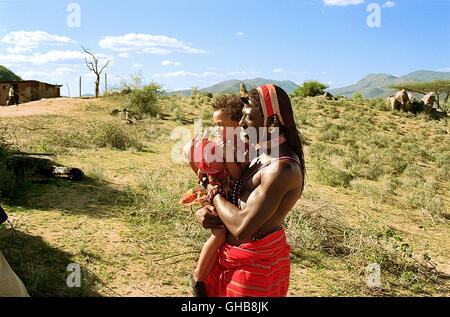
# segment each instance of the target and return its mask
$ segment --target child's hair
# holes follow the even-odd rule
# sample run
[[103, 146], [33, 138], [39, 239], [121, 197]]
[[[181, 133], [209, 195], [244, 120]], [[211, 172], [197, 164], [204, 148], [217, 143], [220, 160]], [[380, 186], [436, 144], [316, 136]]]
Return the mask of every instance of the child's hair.
[[244, 106], [244, 103], [239, 96], [235, 95], [222, 95], [216, 99], [212, 105], [215, 111], [222, 110], [230, 116], [231, 120], [236, 121], [240, 121], [243, 115], [242, 110]]

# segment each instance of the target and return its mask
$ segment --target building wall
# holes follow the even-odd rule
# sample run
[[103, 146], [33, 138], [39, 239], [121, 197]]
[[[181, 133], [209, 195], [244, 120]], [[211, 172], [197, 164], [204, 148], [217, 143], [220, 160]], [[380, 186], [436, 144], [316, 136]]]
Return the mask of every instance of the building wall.
[[45, 98], [55, 98], [60, 97], [60, 88], [57, 86], [39, 82], [29, 81], [25, 81], [23, 82], [6, 82], [0, 83], [0, 105], [6, 105], [9, 97], [9, 90], [12, 86], [13, 83], [17, 84], [19, 93], [23, 96], [19, 96], [19, 102], [22, 103], [38, 100]]

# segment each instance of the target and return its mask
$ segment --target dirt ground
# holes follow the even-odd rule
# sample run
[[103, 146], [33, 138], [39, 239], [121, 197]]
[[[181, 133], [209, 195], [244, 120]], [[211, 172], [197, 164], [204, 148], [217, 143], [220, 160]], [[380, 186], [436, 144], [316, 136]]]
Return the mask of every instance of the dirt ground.
[[44, 99], [21, 104], [18, 106], [0, 106], [0, 117], [16, 117], [23, 116], [57, 114], [65, 114], [72, 113], [75, 111], [80, 110], [80, 105], [89, 104], [90, 100], [89, 99], [69, 98], [59, 98], [55, 99]]
[[[67, 183], [58, 182], [35, 186], [23, 199], [6, 207], [18, 230], [29, 239], [25, 251], [36, 258], [26, 258], [7, 244], [9, 240], [5, 238], [2, 251], [12, 266], [23, 274], [32, 272], [32, 279], [24, 281], [32, 292], [41, 296], [71, 296], [79, 294], [68, 293], [60, 278], [61, 272], [53, 273], [48, 267], [60, 268], [71, 262], [78, 263], [92, 274], [95, 287], [79, 295], [97, 296], [190, 296], [187, 278], [188, 274], [194, 267], [202, 239], [198, 238], [198, 245], [192, 245], [184, 231], [192, 229], [193, 235], [201, 236], [192, 215], [186, 210], [185, 223], [166, 224], [155, 222], [145, 216], [151, 210], [139, 210], [126, 204], [112, 203], [116, 197], [126, 192], [127, 185], [135, 183], [145, 175], [151, 175], [155, 182], [160, 179], [154, 171], [162, 161], [170, 159], [170, 140], [163, 139], [162, 143], [153, 143], [151, 149], [141, 152], [119, 151], [111, 149], [90, 149], [62, 152], [55, 158], [58, 163], [81, 168], [92, 180], [79, 183]], [[361, 221], [360, 210], [371, 212], [378, 222], [392, 224], [410, 240], [417, 239], [414, 246], [418, 248], [426, 242], [430, 244], [429, 251], [441, 272], [449, 274], [448, 249], [445, 244], [448, 222], [433, 224], [419, 212], [407, 213], [388, 206], [377, 205], [383, 213], [371, 208], [368, 203], [356, 203], [357, 197], [335, 188], [309, 183], [297, 207], [314, 210], [331, 201], [334, 208], [343, 214], [350, 223]], [[42, 100], [8, 107], [0, 107], [0, 123], [11, 123], [11, 131], [18, 131], [19, 143], [41, 145], [49, 132], [55, 130], [68, 131], [74, 128], [73, 123], [81, 125], [93, 119], [101, 121], [111, 119], [109, 112], [122, 104], [97, 99], [59, 98]], [[364, 274], [349, 273], [351, 269], [339, 257], [325, 256], [319, 252], [309, 251], [294, 256], [291, 268], [291, 280], [288, 296], [383, 296], [366, 287]], [[174, 167], [183, 180], [191, 177], [187, 168]], [[391, 287], [388, 291], [396, 295], [412, 295], [401, 290], [395, 290]], [[36, 245], [45, 251], [44, 255], [36, 255]], [[162, 125], [178, 125], [173, 121], [164, 121]], [[180, 185], [172, 179], [173, 191]], [[432, 294], [446, 294], [440, 290], [435, 290]], [[171, 194], [168, 189], [162, 196]], [[6, 232], [4, 237], [9, 237], [10, 232]], [[48, 288], [49, 282], [55, 289]]]

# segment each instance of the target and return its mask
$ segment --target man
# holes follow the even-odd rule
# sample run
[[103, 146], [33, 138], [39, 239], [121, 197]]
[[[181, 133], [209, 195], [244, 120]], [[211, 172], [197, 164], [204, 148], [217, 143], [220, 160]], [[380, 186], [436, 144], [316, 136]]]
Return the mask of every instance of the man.
[[13, 84], [10, 89], [9, 92], [9, 96], [8, 105], [13, 105], [14, 103], [17, 107], [19, 103], [19, 98], [17, 89], [18, 89], [16, 84]]
[[[207, 293], [209, 297], [256, 296], [286, 296], [289, 284], [290, 266], [290, 248], [287, 244], [282, 222], [303, 192], [305, 168], [302, 145], [295, 123], [291, 104], [288, 96], [284, 90], [274, 85], [265, 85], [251, 91], [243, 100], [245, 104], [240, 126], [247, 131], [242, 134], [245, 140], [262, 153], [251, 162], [236, 188], [236, 200], [232, 203], [226, 200], [216, 188], [208, 187], [213, 196], [213, 206], [206, 206], [196, 212], [197, 219], [206, 228], [216, 228], [224, 225], [228, 230], [227, 241], [219, 251], [218, 260], [206, 283]], [[257, 142], [248, 133], [253, 129], [257, 135]]]

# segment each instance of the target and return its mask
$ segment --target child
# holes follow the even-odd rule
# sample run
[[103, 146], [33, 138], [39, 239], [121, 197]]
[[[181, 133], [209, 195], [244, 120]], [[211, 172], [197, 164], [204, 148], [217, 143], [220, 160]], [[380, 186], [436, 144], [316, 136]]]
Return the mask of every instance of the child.
[[[227, 151], [233, 151], [233, 157], [236, 150], [228, 145], [230, 142], [234, 144], [238, 143], [232, 139], [237, 135], [233, 133], [230, 137], [227, 134], [227, 128], [238, 128], [240, 120], [242, 116], [242, 109], [244, 105], [240, 97], [236, 96], [221, 96], [213, 105], [214, 111], [213, 118], [217, 133], [221, 139], [219, 143], [207, 139], [210, 133], [206, 133], [201, 140], [194, 140], [185, 147], [185, 155], [189, 160], [191, 167], [201, 180], [205, 174], [208, 176], [209, 182], [213, 186], [214, 190], [219, 190], [227, 199], [231, 199], [231, 193], [235, 180], [240, 178], [242, 166], [236, 160], [230, 161], [226, 161]], [[226, 241], [227, 233], [227, 228], [221, 229], [211, 229], [212, 235], [203, 247], [196, 268], [190, 276], [190, 286], [195, 297], [206, 297], [206, 286], [204, 282], [207, 278], [217, 260], [217, 252], [221, 245]], [[212, 203], [211, 191], [207, 197], [198, 190], [196, 190], [195, 202], [199, 202], [203, 204]], [[225, 161], [213, 160], [217, 150], [219, 157], [222, 155]]]

